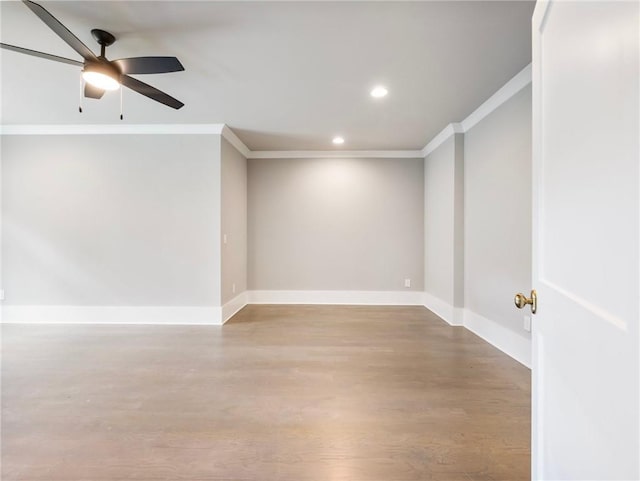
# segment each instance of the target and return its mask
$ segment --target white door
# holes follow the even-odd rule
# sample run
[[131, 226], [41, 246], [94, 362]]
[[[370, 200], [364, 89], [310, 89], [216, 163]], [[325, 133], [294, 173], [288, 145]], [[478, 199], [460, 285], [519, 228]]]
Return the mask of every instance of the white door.
[[533, 19], [533, 286], [538, 292], [538, 312], [533, 318], [533, 478], [544, 480], [640, 480], [640, 373], [639, 364], [640, 328], [639, 234], [640, 220], [639, 116], [640, 104], [639, 47], [640, 9], [638, 1], [538, 1]]

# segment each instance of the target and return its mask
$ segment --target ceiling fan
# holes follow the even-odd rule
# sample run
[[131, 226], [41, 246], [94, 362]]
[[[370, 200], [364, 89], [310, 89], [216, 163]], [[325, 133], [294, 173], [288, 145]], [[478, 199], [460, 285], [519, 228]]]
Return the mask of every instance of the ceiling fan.
[[106, 58], [105, 53], [106, 48], [114, 43], [116, 39], [111, 33], [98, 29], [92, 29], [91, 34], [101, 47], [100, 56], [97, 56], [59, 21], [42, 6], [29, 0], [23, 0], [23, 3], [51, 29], [82, 57], [85, 61], [79, 61], [12, 45], [0, 43], [0, 47], [12, 51], [82, 67], [82, 76], [85, 81], [84, 96], [89, 98], [100, 99], [107, 90], [116, 90], [122, 85], [151, 99], [175, 109], [180, 109], [184, 104], [171, 96], [149, 85], [129, 76], [129, 74], [151, 74], [183, 71], [184, 67], [176, 57], [141, 57], [125, 58], [111, 61]]

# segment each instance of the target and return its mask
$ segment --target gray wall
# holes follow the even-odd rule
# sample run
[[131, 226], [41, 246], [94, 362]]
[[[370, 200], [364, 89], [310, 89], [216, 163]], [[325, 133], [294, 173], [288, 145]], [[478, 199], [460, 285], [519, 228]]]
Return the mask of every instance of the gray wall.
[[463, 152], [464, 142], [462, 134], [454, 134], [424, 159], [425, 178], [424, 202], [425, 216], [425, 279], [424, 283], [426, 292], [453, 306], [463, 307], [463, 231], [464, 159]]
[[221, 220], [222, 224], [221, 231], [222, 236], [226, 238], [227, 242], [222, 244], [222, 254], [221, 258], [222, 268], [222, 304], [230, 300], [247, 289], [247, 159], [231, 145], [227, 140], [223, 138], [221, 148]]
[[465, 135], [465, 224], [464, 228], [465, 238], [464, 268], [465, 274], [465, 307], [522, 335], [528, 335], [523, 329], [523, 312], [515, 309], [512, 300], [515, 292], [528, 292], [531, 281], [531, 86], [529, 85], [468, 131]]
[[264, 290], [361, 290], [402, 291], [405, 277], [412, 280], [411, 290], [423, 290], [424, 221], [423, 212], [423, 159], [254, 159], [248, 165], [249, 257], [249, 289]]
[[[0, 302], [3, 302], [4, 294], [3, 271], [3, 254], [2, 241], [3, 237], [2, 232], [3, 228], [2, 215], [3, 210], [2, 207], [2, 197], [3, 199], [2, 190], [3, 192], [2, 185], [3, 185], [2, 178], [2, 167], [3, 147], [4, 136], [0, 135]], [[0, 323], [3, 322], [3, 310], [0, 304]]]
[[464, 143], [465, 145], [464, 135], [460, 134], [454, 136], [455, 142], [454, 165], [453, 184], [454, 182], [454, 226], [453, 238], [454, 250], [454, 256], [453, 303], [454, 307], [464, 307], [464, 193], [465, 189], [464, 184]]
[[19, 305], [202, 306], [220, 304], [220, 194], [220, 136], [190, 135], [55, 135], [51, 136], [2, 136], [2, 274], [7, 304]]

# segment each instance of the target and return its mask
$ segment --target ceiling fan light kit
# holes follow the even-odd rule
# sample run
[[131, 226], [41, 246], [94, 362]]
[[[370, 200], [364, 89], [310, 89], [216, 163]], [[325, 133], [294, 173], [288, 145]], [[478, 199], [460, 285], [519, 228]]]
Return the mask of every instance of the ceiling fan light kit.
[[82, 77], [86, 82], [99, 89], [110, 91], [117, 90], [120, 86], [119, 78], [120, 76], [118, 72], [104, 64], [87, 64], [82, 72]]
[[136, 57], [120, 59], [111, 61], [107, 59], [105, 54], [106, 48], [115, 42], [116, 37], [109, 32], [99, 29], [94, 29], [90, 32], [101, 48], [100, 55], [96, 56], [91, 50], [50, 13], [42, 6], [29, 0], [23, 0], [23, 3], [55, 33], [80, 55], [84, 61], [78, 61], [3, 43], [0, 43], [0, 47], [15, 52], [82, 67], [82, 77], [86, 83], [84, 87], [84, 97], [96, 99], [100, 99], [106, 91], [118, 90], [122, 85], [153, 100], [178, 110], [185, 105], [182, 102], [159, 90], [128, 75], [131, 74], [152, 74], [184, 71], [184, 67], [176, 57]]

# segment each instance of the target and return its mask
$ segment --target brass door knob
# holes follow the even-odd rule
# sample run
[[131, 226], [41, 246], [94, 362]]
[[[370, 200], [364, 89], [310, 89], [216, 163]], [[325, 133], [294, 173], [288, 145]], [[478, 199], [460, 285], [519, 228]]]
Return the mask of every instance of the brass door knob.
[[535, 315], [537, 308], [537, 295], [535, 290], [532, 290], [529, 299], [524, 294], [520, 293], [516, 294], [514, 298], [514, 303], [518, 309], [523, 309], [527, 305], [531, 305], [531, 312]]

